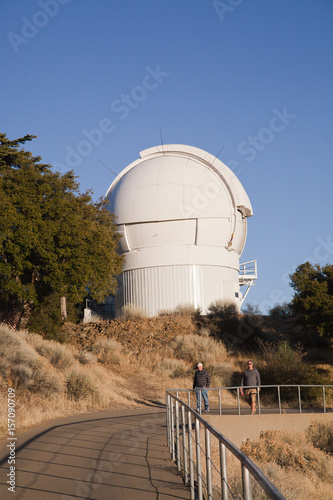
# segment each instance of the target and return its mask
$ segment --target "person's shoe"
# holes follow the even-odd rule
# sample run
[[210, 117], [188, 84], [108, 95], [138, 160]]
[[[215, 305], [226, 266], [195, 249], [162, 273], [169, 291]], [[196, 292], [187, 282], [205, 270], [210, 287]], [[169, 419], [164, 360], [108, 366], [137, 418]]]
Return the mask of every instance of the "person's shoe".
[[205, 413], [209, 413], [209, 409], [205, 409]]
[[251, 410], [251, 415], [255, 415], [256, 414], [256, 410], [252, 411]]
[[200, 413], [200, 411], [198, 407], [195, 411], [198, 413]]

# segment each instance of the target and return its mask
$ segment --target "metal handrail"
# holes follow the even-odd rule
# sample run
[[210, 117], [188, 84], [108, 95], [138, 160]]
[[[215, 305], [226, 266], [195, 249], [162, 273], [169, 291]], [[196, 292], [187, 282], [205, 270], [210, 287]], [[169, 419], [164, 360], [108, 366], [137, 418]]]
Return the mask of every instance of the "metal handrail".
[[[333, 388], [333, 385], [323, 384], [325, 385], [302, 384], [294, 385], [282, 384], [280, 385], [272, 385], [250, 386], [244, 387], [244, 389], [254, 388], [257, 389], [258, 411], [259, 415], [261, 412], [261, 401], [259, 389], [262, 390], [273, 388], [277, 388], [278, 411], [280, 415], [282, 413], [281, 394], [281, 388], [292, 388], [297, 389], [298, 410], [299, 410], [300, 415], [305, 408], [303, 404], [306, 404], [304, 400], [302, 402], [301, 393], [301, 388], [322, 388], [322, 398], [323, 403], [322, 405], [323, 413], [327, 413], [326, 392], [325, 392], [327, 388]], [[222, 415], [221, 391], [237, 391], [237, 407], [239, 416], [241, 413], [241, 401], [240, 392], [242, 388], [238, 386], [231, 387], [206, 388], [207, 391], [218, 391], [219, 410], [219, 414]], [[177, 398], [180, 393], [187, 392], [188, 405], [190, 406], [190, 398], [193, 391], [192, 389], [168, 389], [170, 391], [176, 392]], [[199, 413], [201, 414], [201, 403]]]
[[[213, 500], [213, 494], [211, 450], [210, 438], [212, 434], [219, 441], [220, 453], [221, 500], [228, 500], [227, 465], [226, 447], [241, 463], [243, 495], [243, 500], [252, 500], [251, 485], [251, 475], [267, 494], [269, 498], [277, 500], [285, 500], [285, 498], [255, 464], [236, 446], [227, 438], [207, 422], [189, 406], [167, 389], [166, 393], [167, 425], [167, 434], [169, 450], [173, 460], [177, 462], [178, 472], [183, 464], [185, 483], [190, 485], [190, 499], [203, 500], [203, 479], [201, 459], [202, 448], [200, 444], [200, 424], [205, 429], [205, 443], [207, 496], [207, 500]], [[192, 442], [192, 420], [194, 416], [197, 486], [195, 491], [194, 464], [194, 456]], [[182, 417], [180, 424], [179, 413], [180, 406]], [[181, 429], [182, 443], [181, 447], [179, 429]], [[185, 420], [185, 411], [187, 415], [187, 427]], [[176, 439], [174, 428], [176, 426]], [[186, 431], [188, 435], [187, 441]]]

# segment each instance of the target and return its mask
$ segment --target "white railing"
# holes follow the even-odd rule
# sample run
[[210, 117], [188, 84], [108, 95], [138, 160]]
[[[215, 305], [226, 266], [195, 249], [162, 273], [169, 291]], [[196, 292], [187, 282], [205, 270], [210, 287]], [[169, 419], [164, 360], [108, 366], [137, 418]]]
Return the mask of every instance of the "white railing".
[[255, 284], [257, 277], [257, 260], [252, 260], [254, 261], [249, 261], [244, 263], [240, 263], [239, 268], [239, 286], [247, 286], [245, 293], [243, 293], [241, 300], [241, 305], [242, 305], [251, 287]]
[[[283, 496], [271, 482], [249, 458], [230, 441], [207, 422], [187, 404], [170, 391], [166, 391], [167, 433], [169, 450], [173, 460], [177, 463], [178, 471], [183, 471], [185, 484], [189, 484], [191, 500], [197, 499], [201, 500], [205, 499], [212, 500], [218, 497], [224, 500], [235, 498], [228, 482], [227, 456], [228, 449], [238, 461], [240, 465], [242, 480], [242, 498], [246, 500], [252, 500], [251, 477], [255, 480], [271, 499], [286, 500]], [[217, 439], [219, 451], [219, 463], [217, 467], [212, 460], [211, 436]], [[213, 478], [213, 468], [219, 479], [219, 486]], [[204, 432], [204, 448], [201, 444], [203, 430]]]
[[[333, 385], [264, 385], [260, 386], [260, 392], [256, 386], [246, 388], [253, 388], [257, 389], [257, 407], [259, 415], [263, 410], [267, 413], [301, 413], [307, 411], [325, 413], [333, 411]], [[225, 413], [237, 414], [239, 415], [248, 408], [240, 394], [242, 388], [235, 386], [233, 387], [207, 388], [210, 400], [214, 397], [214, 401], [210, 401], [210, 408], [215, 413], [221, 415]], [[191, 397], [196, 396], [192, 389], [169, 389], [169, 392], [174, 393], [191, 407]], [[327, 394], [329, 393], [330, 407], [327, 403]], [[311, 388], [313, 393], [311, 398], [309, 395]], [[200, 415], [201, 413], [201, 397], [200, 399]], [[264, 403], [266, 399], [269, 403]], [[234, 404], [229, 401], [232, 400]]]
[[241, 283], [246, 285], [247, 281], [251, 281], [257, 279], [257, 262], [258, 261], [255, 260], [246, 262], [239, 264], [239, 278], [240, 282], [243, 281], [243, 283]]

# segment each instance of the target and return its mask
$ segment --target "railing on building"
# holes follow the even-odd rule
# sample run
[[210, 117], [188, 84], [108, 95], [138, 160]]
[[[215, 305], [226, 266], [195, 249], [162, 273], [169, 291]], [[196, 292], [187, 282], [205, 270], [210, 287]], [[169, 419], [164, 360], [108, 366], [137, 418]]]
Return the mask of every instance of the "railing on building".
[[114, 301], [108, 301], [104, 304], [98, 304], [94, 301], [86, 299], [85, 303], [83, 323], [89, 323], [89, 322], [102, 320], [114, 318], [115, 314], [115, 310]]
[[247, 286], [246, 292], [242, 294], [241, 303], [243, 303], [251, 287], [255, 284], [257, 277], [257, 260], [247, 261], [249, 262], [240, 263], [239, 268], [239, 286]]
[[[169, 450], [173, 460], [177, 463], [178, 472], [183, 470], [185, 484], [189, 484], [191, 500], [197, 499], [201, 500], [205, 499], [212, 500], [218, 497], [224, 500], [234, 497], [228, 483], [227, 458], [227, 449], [233, 454], [240, 463], [242, 478], [242, 487], [243, 499], [252, 500], [251, 477], [256, 481], [271, 499], [280, 500], [285, 500], [285, 498], [253, 462], [230, 441], [207, 422], [189, 406], [169, 391], [166, 391], [167, 425], [167, 434]], [[211, 435], [218, 439], [219, 449], [219, 463], [218, 468], [212, 463]], [[220, 478], [220, 486], [213, 484], [213, 477], [212, 472], [213, 466]], [[204, 449], [201, 444], [201, 430], [204, 430]], [[202, 453], [205, 458], [205, 464], [202, 463]]]

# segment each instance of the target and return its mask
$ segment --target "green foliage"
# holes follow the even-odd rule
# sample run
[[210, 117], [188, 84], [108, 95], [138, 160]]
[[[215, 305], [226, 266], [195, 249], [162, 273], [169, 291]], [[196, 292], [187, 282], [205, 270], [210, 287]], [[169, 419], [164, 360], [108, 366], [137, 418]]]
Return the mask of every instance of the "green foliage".
[[261, 315], [261, 312], [259, 306], [256, 304], [247, 303], [242, 310], [242, 313], [245, 315], [255, 316], [256, 315]]
[[285, 302], [281, 304], [277, 304], [272, 308], [268, 311], [268, 314], [271, 318], [276, 320], [281, 319], [288, 319], [292, 317], [292, 311], [290, 307], [290, 303]]
[[290, 276], [291, 280], [291, 286], [296, 291], [290, 306], [292, 310], [296, 315], [298, 323], [304, 328], [314, 333], [315, 337], [322, 337], [333, 338], [333, 265], [329, 264], [325, 266], [313, 265], [307, 262], [298, 267], [294, 273]]
[[240, 324], [240, 314], [236, 305], [234, 302], [223, 300], [219, 300], [211, 304], [208, 309], [207, 318], [207, 325], [212, 335], [223, 340], [228, 346], [237, 343], [237, 335]]
[[256, 339], [269, 340], [273, 338], [270, 332], [263, 330], [263, 318], [258, 307], [249, 305], [245, 308], [243, 314], [240, 313], [237, 306], [233, 301], [217, 301], [210, 305], [208, 309], [208, 313], [204, 322], [206, 328], [209, 330], [210, 334], [216, 338], [221, 339], [231, 352], [234, 350], [256, 350], [257, 346]]
[[[40, 305], [37, 305], [33, 308], [27, 324], [27, 328], [29, 331], [41, 334], [45, 338], [51, 340], [55, 340], [64, 344], [67, 340], [62, 330], [63, 322], [60, 311], [60, 296], [56, 293], [52, 293], [46, 297]], [[67, 309], [68, 315], [67, 320], [73, 323], [78, 323], [78, 312], [76, 307], [69, 301]]]
[[[32, 309], [42, 304], [49, 295], [56, 293], [74, 303], [81, 301], [87, 296], [87, 289], [92, 298], [99, 302], [103, 301], [106, 296], [114, 293], [117, 286], [115, 276], [122, 271], [122, 259], [116, 251], [119, 238], [115, 230], [114, 217], [107, 209], [103, 201], [93, 203], [90, 192], [80, 193], [72, 170], [63, 175], [57, 172], [53, 172], [50, 166], [40, 163], [40, 157], [34, 157], [19, 146], [34, 137], [29, 135], [11, 142], [4, 134], [0, 134], [0, 302], [3, 316], [12, 310], [23, 311], [28, 316]], [[19, 325], [25, 327], [27, 323]]]
[[[314, 366], [304, 362], [305, 354], [300, 346], [293, 348], [285, 341], [275, 344], [258, 341], [262, 352], [262, 363], [259, 368], [262, 385], [320, 385], [329, 383], [327, 376], [320, 374]], [[305, 401], [307, 406], [322, 407], [322, 389], [314, 387], [302, 387], [301, 392], [302, 401]], [[293, 387], [285, 387], [281, 389], [281, 401], [290, 405], [298, 407], [298, 395], [297, 388]], [[263, 404], [276, 404], [278, 395], [276, 389], [269, 390], [265, 388], [260, 395]]]

